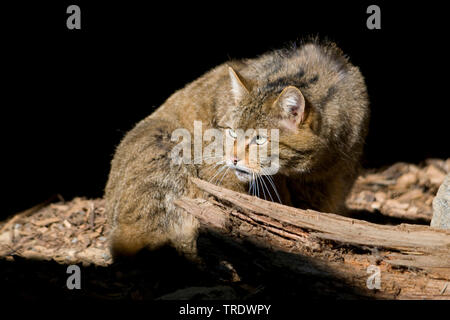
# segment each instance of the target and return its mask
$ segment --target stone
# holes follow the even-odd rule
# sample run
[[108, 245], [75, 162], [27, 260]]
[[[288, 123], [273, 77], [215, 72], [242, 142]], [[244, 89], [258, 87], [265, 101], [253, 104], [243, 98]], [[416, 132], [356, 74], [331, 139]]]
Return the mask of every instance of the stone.
[[436, 196], [433, 200], [432, 207], [433, 205], [433, 216], [431, 222], [431, 227], [443, 229], [450, 229], [450, 174], [447, 174], [441, 186], [440, 186]]

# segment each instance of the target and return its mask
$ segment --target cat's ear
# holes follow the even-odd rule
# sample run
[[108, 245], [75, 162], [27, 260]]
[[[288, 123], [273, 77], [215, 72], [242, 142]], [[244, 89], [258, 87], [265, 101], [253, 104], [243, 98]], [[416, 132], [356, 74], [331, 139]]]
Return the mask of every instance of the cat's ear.
[[282, 125], [291, 130], [296, 130], [299, 124], [303, 121], [305, 113], [305, 100], [303, 95], [299, 89], [293, 86], [288, 86], [281, 92], [275, 103], [276, 106], [281, 109], [282, 120], [281, 121]]
[[244, 83], [233, 68], [229, 67], [229, 69], [228, 67], [231, 84], [231, 91], [234, 98], [235, 103], [237, 104], [242, 100], [244, 96], [249, 94], [249, 90], [247, 88], [244, 84]]

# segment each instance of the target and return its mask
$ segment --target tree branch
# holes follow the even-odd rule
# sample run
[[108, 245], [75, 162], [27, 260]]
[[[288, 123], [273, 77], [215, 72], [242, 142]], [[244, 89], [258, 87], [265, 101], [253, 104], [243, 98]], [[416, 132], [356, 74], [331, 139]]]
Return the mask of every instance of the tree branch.
[[[192, 181], [202, 190], [214, 197], [207, 200], [183, 198], [176, 201], [176, 205], [198, 218], [203, 229], [220, 233], [222, 236], [240, 241], [244, 239], [271, 252], [279, 251], [310, 259], [312, 265], [319, 273], [323, 272], [329, 283], [331, 278], [345, 280], [347, 285], [359, 289], [363, 295], [379, 298], [411, 298], [450, 299], [450, 289], [446, 287], [450, 281], [450, 231], [434, 229], [427, 226], [401, 224], [396, 226], [375, 224], [334, 214], [294, 208], [271, 202], [223, 188], [198, 179]], [[371, 265], [377, 265], [381, 270], [382, 285], [380, 290], [368, 290], [366, 281], [369, 276], [367, 269]], [[286, 266], [300, 273], [310, 272], [296, 266], [296, 258], [285, 261]], [[281, 261], [271, 261], [276, 265]]]

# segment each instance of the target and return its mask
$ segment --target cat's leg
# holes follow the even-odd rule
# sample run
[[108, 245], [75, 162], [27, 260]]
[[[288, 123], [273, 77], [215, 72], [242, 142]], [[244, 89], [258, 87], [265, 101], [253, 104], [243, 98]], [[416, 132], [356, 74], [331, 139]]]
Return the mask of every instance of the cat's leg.
[[336, 183], [335, 179], [317, 180], [308, 180], [300, 177], [295, 179], [290, 179], [287, 183], [293, 206], [302, 209], [311, 209], [323, 212], [336, 213], [340, 197], [337, 195], [336, 191], [340, 192]]
[[112, 227], [110, 238], [111, 250], [114, 256], [133, 255], [143, 248], [155, 249], [168, 244], [175, 246], [179, 251], [185, 252], [189, 255], [195, 254], [196, 221], [175, 207], [173, 201], [187, 193], [189, 177], [196, 176], [196, 171], [193, 165], [187, 164], [174, 164], [170, 155], [174, 144], [170, 139], [170, 131], [162, 121], [151, 121], [143, 130], [138, 126], [130, 132], [118, 148], [113, 163], [105, 195], [107, 203], [108, 219]]
[[[164, 178], [156, 176], [147, 175], [137, 179], [133, 179], [125, 193], [119, 200], [119, 210], [115, 227], [112, 231], [111, 240], [113, 254], [126, 255], [132, 255], [144, 248], [155, 249], [167, 244], [172, 245], [181, 253], [193, 258], [196, 254], [196, 242], [198, 223], [196, 219], [175, 206], [174, 201], [185, 194], [188, 188], [187, 180], [194, 175], [186, 170], [178, 170], [173, 168], [164, 174]], [[159, 158], [158, 162], [164, 161]]]
[[[281, 175], [274, 175], [272, 178], [273, 183], [278, 193], [278, 196], [274, 195], [273, 198], [275, 202], [280, 201], [281, 201], [281, 204], [288, 206], [293, 206], [290, 191], [287, 185], [287, 178]], [[272, 189], [270, 190], [274, 190], [271, 184]], [[280, 199], [277, 199], [279, 195]], [[275, 193], [275, 191], [272, 192]]]
[[130, 257], [135, 255], [144, 248], [152, 249], [156, 249], [170, 243], [166, 235], [160, 230], [149, 230], [148, 225], [139, 221], [123, 223], [123, 221], [118, 223], [111, 231], [110, 238], [110, 248], [112, 256], [116, 258], [119, 257]]
[[347, 215], [347, 211], [345, 205], [345, 200], [352, 186], [354, 179], [344, 172], [335, 174], [320, 180], [305, 181], [295, 184], [295, 192], [296, 198], [294, 201], [294, 206], [304, 209], [313, 209], [321, 212], [332, 213], [343, 215]]
[[183, 255], [187, 258], [194, 261], [198, 261], [197, 248], [197, 240], [199, 224], [198, 220], [196, 218], [180, 209], [175, 209], [174, 215], [178, 216], [177, 217], [172, 226], [170, 230], [170, 238], [171, 244], [179, 253]]
[[328, 181], [327, 188], [327, 194], [328, 202], [331, 212], [346, 216], [350, 213], [345, 203], [346, 199], [348, 196], [352, 188], [357, 176], [357, 170], [352, 170], [347, 172], [343, 170], [341, 172], [336, 174], [333, 178]]

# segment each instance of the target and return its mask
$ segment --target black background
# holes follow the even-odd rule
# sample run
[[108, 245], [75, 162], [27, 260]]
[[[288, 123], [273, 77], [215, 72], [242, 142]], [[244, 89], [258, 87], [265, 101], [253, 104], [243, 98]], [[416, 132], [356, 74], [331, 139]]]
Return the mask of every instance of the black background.
[[[318, 35], [335, 41], [361, 69], [366, 79], [371, 100], [372, 115], [364, 162], [364, 167], [378, 167], [398, 161], [419, 162], [429, 157], [449, 158], [446, 88], [447, 51], [444, 47], [445, 10], [439, 2], [417, 5], [405, 1], [390, 3], [383, 1], [338, 2], [278, 1], [197, 3], [193, 2], [144, 2], [78, 1], [57, 1], [2, 2], [0, 11], [2, 64], [1, 104], [2, 166], [3, 204], [0, 216], [4, 217], [35, 204], [57, 193], [68, 199], [77, 196], [97, 197], [102, 195], [114, 149], [123, 135], [174, 92], [213, 67], [231, 58], [252, 57], [309, 35]], [[366, 25], [366, 7], [377, 3], [381, 8], [382, 30], [367, 30]], [[82, 30], [67, 30], [66, 25], [66, 7], [77, 3], [81, 9]]]

